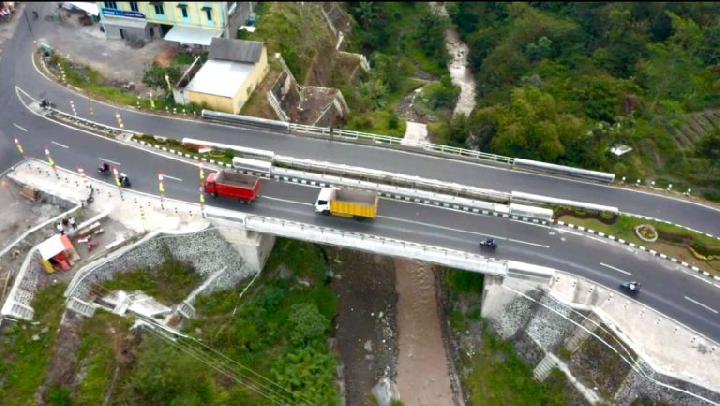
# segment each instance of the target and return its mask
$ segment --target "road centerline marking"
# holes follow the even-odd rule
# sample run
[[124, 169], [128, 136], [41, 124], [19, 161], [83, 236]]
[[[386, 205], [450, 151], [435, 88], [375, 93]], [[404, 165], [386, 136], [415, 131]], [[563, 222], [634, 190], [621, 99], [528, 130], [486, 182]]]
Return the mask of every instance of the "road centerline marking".
[[108, 162], [116, 165], [121, 166], [121, 163], [106, 158], [100, 157], [99, 158], [100, 160]]
[[716, 314], [720, 314], [720, 311], [718, 311], [712, 308], [707, 305], [693, 299], [687, 296], [684, 296], [685, 299], [699, 306], [703, 307], [708, 310]]
[[266, 199], [276, 201], [293, 204], [304, 205], [310, 206], [314, 206], [314, 204], [313, 203], [301, 202], [290, 200], [275, 197], [267, 196], [261, 196], [257, 199]]
[[430, 228], [434, 228], [444, 230], [456, 232], [482, 236], [486, 236], [497, 239], [509, 241], [517, 243], [522, 244], [544, 248], [550, 248], [550, 246], [528, 242], [514, 239], [506, 237], [499, 236], [484, 232], [480, 232], [464, 230], [454, 228], [450, 227], [426, 223], [412, 220], [389, 216], [377, 216], [377, 218], [382, 218], [391, 220], [419, 225]]
[[25, 132], [28, 132], [28, 130], [21, 126], [15, 123], [13, 123], [13, 126]]
[[163, 178], [167, 178], [180, 182], [184, 181], [180, 178], [165, 174], [163, 174]]
[[600, 265], [605, 267], [616, 271], [626, 275], [632, 275], [631, 273], [618, 268], [608, 264], [601, 262]]
[[67, 149], [70, 147], [67, 145], [61, 144], [55, 141], [51, 141], [51, 144]]

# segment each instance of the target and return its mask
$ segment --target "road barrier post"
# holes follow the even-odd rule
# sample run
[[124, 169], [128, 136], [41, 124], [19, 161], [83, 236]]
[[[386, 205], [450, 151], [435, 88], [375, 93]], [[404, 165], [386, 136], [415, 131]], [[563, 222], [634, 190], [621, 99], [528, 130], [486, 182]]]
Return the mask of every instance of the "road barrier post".
[[158, 174], [159, 185], [160, 199], [161, 209], [164, 210], [164, 196], [165, 190], [163, 182], [163, 178], [164, 178], [163, 174]]
[[22, 146], [19, 142], [17, 138], [14, 138], [14, 141], [17, 149], [19, 153], [20, 153], [24, 160], [27, 160], [27, 156], [25, 154], [24, 150]]
[[113, 172], [118, 190], [121, 200], [122, 201], [124, 201], [124, 197], [121, 185], [119, 176], [118, 171], [116, 166], [113, 166]]
[[59, 181], [60, 177], [57, 167], [54, 160], [52, 158], [49, 151], [48, 147], [46, 145], [45, 150], [46, 157], [48, 161], [48, 162], [51, 166], [55, 174]]

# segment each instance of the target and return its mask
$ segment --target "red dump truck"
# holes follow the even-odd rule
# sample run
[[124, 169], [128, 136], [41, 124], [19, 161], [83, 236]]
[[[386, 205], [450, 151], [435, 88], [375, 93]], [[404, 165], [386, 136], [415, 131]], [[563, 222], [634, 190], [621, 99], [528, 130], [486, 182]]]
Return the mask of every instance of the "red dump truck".
[[259, 196], [261, 185], [260, 179], [254, 176], [226, 171], [222, 171], [209, 174], [205, 183], [204, 188], [205, 192], [215, 197], [220, 197], [236, 199], [246, 203], [250, 203], [256, 200]]

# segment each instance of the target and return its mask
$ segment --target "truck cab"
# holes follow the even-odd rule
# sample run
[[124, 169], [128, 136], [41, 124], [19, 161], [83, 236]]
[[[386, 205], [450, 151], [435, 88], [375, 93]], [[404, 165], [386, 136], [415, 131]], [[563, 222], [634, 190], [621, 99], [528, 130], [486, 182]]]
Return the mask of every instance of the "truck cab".
[[322, 188], [319, 193], [315, 205], [315, 212], [319, 214], [330, 215], [330, 201], [333, 197], [333, 192], [334, 192], [333, 188]]

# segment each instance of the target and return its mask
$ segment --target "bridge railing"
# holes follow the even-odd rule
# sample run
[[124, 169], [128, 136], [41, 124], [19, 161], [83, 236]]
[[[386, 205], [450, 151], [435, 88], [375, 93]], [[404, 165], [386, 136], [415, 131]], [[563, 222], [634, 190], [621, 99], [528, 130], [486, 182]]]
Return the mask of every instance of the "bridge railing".
[[423, 261], [479, 273], [503, 276], [508, 273], [508, 261], [497, 260], [464, 251], [406, 241], [369, 234], [342, 230], [277, 218], [248, 215], [214, 207], [207, 207], [206, 212], [209, 217], [227, 218], [242, 221], [246, 229], [257, 232], [266, 233], [284, 237], [303, 240], [315, 243], [339, 246], [370, 252]]

